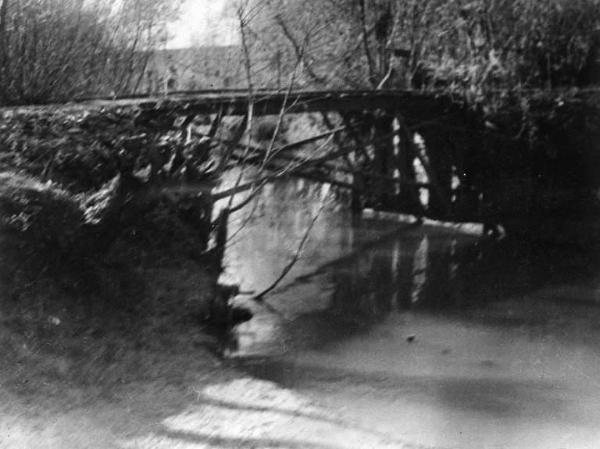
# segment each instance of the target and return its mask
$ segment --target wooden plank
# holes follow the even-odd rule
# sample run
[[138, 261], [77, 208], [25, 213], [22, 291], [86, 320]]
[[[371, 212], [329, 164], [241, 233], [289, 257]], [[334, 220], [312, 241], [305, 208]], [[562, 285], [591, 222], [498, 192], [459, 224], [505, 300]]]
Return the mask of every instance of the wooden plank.
[[[253, 99], [255, 115], [277, 115], [285, 103], [287, 113], [330, 111], [357, 112], [380, 109], [389, 110], [403, 110], [417, 112], [419, 116], [429, 117], [440, 112], [440, 106], [455, 104], [450, 96], [438, 96], [420, 91], [406, 90], [386, 90], [374, 91], [370, 90], [354, 91], [343, 90], [331, 91], [293, 91], [287, 96], [286, 91], [256, 91]], [[79, 110], [109, 108], [134, 107], [142, 111], [142, 116], [153, 117], [167, 113], [194, 114], [206, 114], [217, 113], [221, 108], [229, 115], [246, 115], [249, 99], [247, 92], [241, 91], [209, 91], [187, 92], [165, 96], [146, 97], [142, 96], [90, 99], [57, 105], [41, 105], [0, 108], [3, 111], [20, 111], [59, 108], [69, 110]]]

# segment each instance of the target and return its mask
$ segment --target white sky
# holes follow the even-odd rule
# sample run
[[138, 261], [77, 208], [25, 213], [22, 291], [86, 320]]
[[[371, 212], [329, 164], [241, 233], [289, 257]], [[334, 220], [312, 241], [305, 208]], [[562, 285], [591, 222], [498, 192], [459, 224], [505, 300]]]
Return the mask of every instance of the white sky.
[[230, 0], [185, 0], [183, 4], [180, 19], [169, 28], [170, 32], [173, 36], [168, 45], [169, 48], [185, 48], [194, 45], [229, 45], [238, 43], [238, 26], [235, 18], [226, 15], [226, 7]]

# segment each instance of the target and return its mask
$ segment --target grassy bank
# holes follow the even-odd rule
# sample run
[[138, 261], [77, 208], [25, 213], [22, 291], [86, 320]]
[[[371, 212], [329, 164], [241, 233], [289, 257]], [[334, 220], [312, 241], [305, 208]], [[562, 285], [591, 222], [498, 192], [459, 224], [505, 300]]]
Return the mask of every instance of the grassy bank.
[[209, 184], [212, 178], [203, 169], [202, 151], [190, 155], [182, 131], [172, 126], [137, 122], [134, 108], [94, 109], [44, 107], [2, 111], [0, 143], [0, 345], [0, 380], [3, 394], [15, 394], [20, 398], [63, 397], [65, 403], [118, 392], [118, 385], [149, 380], [171, 380], [188, 374], [181, 360], [203, 351], [201, 347], [211, 340], [202, 330], [215, 274], [205, 253], [211, 218], [200, 205], [202, 198], [155, 196], [163, 185], [181, 180], [185, 173]]

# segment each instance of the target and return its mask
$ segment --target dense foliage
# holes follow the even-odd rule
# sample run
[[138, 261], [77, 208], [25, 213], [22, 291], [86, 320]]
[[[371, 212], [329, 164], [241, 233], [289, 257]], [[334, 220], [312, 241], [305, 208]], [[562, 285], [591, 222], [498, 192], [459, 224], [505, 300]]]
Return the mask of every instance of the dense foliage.
[[256, 71], [278, 69], [288, 75], [300, 58], [303, 70], [303, 83], [315, 86], [361, 87], [408, 87], [441, 88], [479, 93], [483, 90], [501, 88], [542, 88], [586, 84], [594, 81], [593, 66], [598, 54], [600, 22], [600, 2], [595, 0], [330, 0], [319, 2], [275, 0], [255, 0], [247, 9], [248, 35], [254, 37], [253, 60]]
[[[150, 117], [145, 117], [135, 107], [121, 108], [55, 108], [50, 107], [8, 111], [2, 115], [0, 139], [0, 231], [24, 237], [23, 242], [59, 257], [75, 258], [92, 254], [100, 257], [110, 251], [112, 245], [124, 235], [132, 234], [138, 239], [148, 239], [146, 249], [159, 248], [164, 239], [173, 240], [169, 245], [180, 242], [186, 254], [199, 253], [204, 249], [211, 217], [201, 206], [203, 199], [199, 193], [203, 184], [209, 192], [212, 185], [215, 164], [209, 157], [207, 144], [189, 141], [185, 130], [177, 127], [177, 116], [163, 117], [161, 125]], [[191, 193], [178, 194], [176, 186], [187, 181], [201, 187]], [[169, 237], [178, 232], [176, 238]]]

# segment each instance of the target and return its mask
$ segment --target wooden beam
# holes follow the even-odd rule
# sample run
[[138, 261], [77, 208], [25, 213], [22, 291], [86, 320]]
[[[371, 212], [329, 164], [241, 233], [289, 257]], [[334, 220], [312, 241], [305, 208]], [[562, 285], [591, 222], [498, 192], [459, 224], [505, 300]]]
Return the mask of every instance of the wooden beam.
[[[450, 96], [411, 90], [378, 90], [293, 91], [287, 96], [287, 92], [268, 90], [260, 90], [255, 93], [254, 104], [254, 115], [278, 115], [284, 104], [288, 105], [285, 112], [294, 113], [328, 111], [353, 112], [362, 112], [366, 110], [400, 110], [412, 117], [426, 119], [439, 114], [439, 110], [456, 104]], [[161, 97], [135, 96], [112, 99], [88, 99], [64, 105], [65, 108], [80, 109], [134, 107], [142, 111], [138, 121], [148, 120], [167, 113], [182, 114], [212, 114], [224, 109], [227, 115], [246, 115], [248, 108], [248, 91], [241, 90], [221, 91], [202, 91], [177, 93]], [[38, 108], [44, 106], [32, 106]]]

